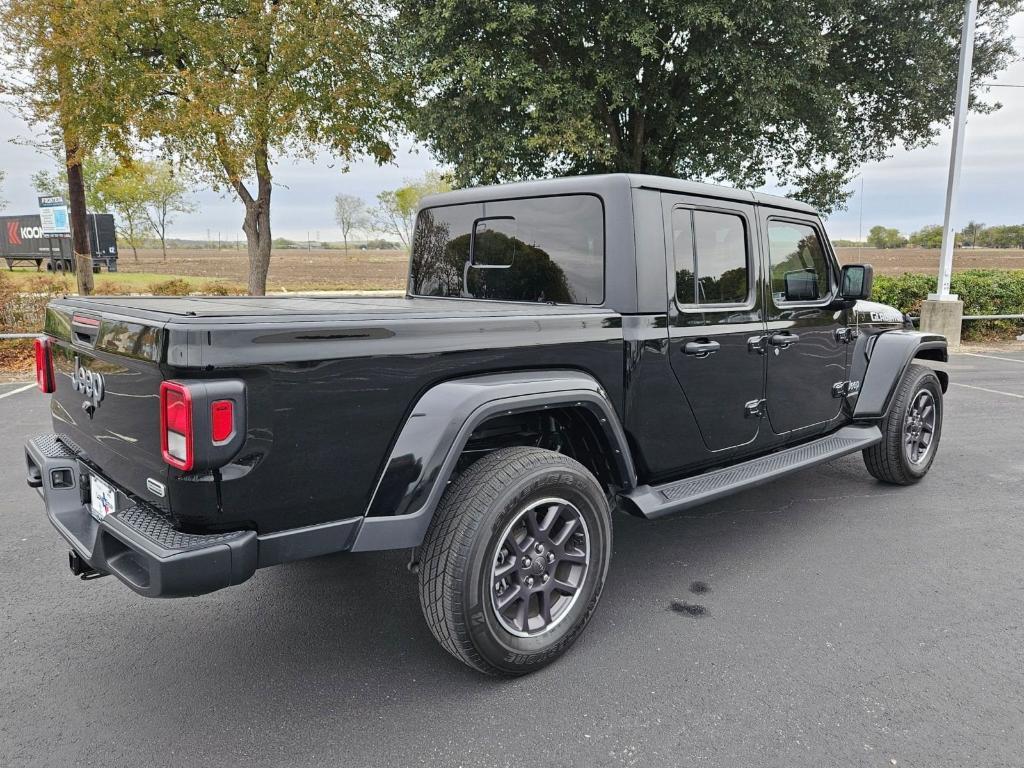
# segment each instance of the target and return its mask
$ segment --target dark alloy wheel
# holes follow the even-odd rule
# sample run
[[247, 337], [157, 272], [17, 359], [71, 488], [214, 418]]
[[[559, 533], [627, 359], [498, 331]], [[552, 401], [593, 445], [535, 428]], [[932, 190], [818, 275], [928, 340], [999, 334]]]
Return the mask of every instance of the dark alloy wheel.
[[580, 511], [570, 502], [561, 498], [546, 498], [531, 503], [512, 519], [499, 538], [491, 569], [492, 607], [501, 626], [510, 633], [522, 637], [536, 636], [550, 630], [566, 617], [579, 596], [589, 565], [590, 539], [587, 523]]
[[444, 648], [463, 663], [488, 674], [513, 676], [535, 671], [564, 653], [586, 626], [599, 600], [610, 561], [612, 535], [609, 503], [604, 489], [587, 469], [570, 457], [540, 448], [518, 447], [498, 450], [473, 463], [445, 492], [422, 545], [419, 574], [421, 606], [430, 629]]
[[863, 451], [865, 466], [873, 476], [884, 482], [905, 485], [916, 483], [928, 472], [935, 458], [941, 434], [943, 407], [941, 383], [933, 370], [923, 365], [912, 364], [908, 368], [895, 393], [889, 413], [882, 423], [883, 441]]
[[915, 393], [906, 414], [903, 426], [904, 445], [907, 458], [912, 465], [919, 466], [929, 458], [934, 442], [936, 421], [938, 416], [938, 410], [934, 395], [926, 388], [922, 388]]

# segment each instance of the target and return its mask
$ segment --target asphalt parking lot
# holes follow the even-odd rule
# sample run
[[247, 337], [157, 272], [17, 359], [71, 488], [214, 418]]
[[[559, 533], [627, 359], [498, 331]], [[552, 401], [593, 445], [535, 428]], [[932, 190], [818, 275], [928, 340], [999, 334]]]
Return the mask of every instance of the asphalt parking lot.
[[[652, 523], [618, 516], [613, 566], [603, 600], [587, 632], [567, 657], [536, 675], [508, 682], [482, 678], [447, 656], [434, 641], [420, 616], [414, 580], [405, 570], [405, 553], [340, 555], [267, 569], [239, 587], [191, 600], [146, 600], [110, 578], [85, 583], [69, 575], [63, 543], [46, 520], [40, 500], [24, 483], [22, 441], [50, 428], [45, 400], [34, 388], [0, 384], [0, 766], [179, 766], [204, 765], [485, 766], [1022, 766], [1024, 755], [1024, 351], [954, 356], [940, 453], [930, 475], [918, 487], [892, 488], [874, 482], [856, 455], [680, 516]], [[674, 600], [700, 606], [695, 615], [670, 609]]]

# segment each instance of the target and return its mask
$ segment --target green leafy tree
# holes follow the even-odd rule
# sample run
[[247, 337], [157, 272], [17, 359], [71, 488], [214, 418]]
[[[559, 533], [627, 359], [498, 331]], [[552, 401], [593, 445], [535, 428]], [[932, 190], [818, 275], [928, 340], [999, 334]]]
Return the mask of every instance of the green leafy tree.
[[119, 18], [122, 4], [109, 0], [1, 0], [0, 5], [0, 55], [5, 63], [0, 73], [0, 92], [29, 124], [36, 142], [44, 148], [60, 146], [68, 184], [62, 195], [68, 199], [79, 294], [90, 294], [93, 288], [92, 263], [86, 220], [86, 190], [82, 162], [104, 143], [115, 148], [123, 146], [124, 109], [133, 102], [117, 98], [113, 88], [119, 77], [108, 67], [107, 47], [120, 44], [117, 38], [109, 34], [111, 21]]
[[986, 224], [971, 220], [964, 228], [961, 233], [962, 237], [963, 245], [969, 247], [973, 247], [977, 245], [978, 238], [984, 230]]
[[126, 165], [117, 166], [108, 174], [97, 181], [97, 193], [105, 202], [107, 207], [115, 216], [118, 238], [132, 249], [134, 260], [138, 261], [138, 249], [152, 233], [146, 214], [146, 205], [150, 197], [150, 176], [152, 164], [143, 161], [139, 161]]
[[357, 196], [346, 194], [340, 194], [335, 197], [335, 218], [341, 230], [344, 244], [344, 250], [347, 256], [349, 239], [352, 233], [365, 227], [369, 222], [365, 202]]
[[229, 189], [245, 207], [242, 227], [248, 244], [248, 290], [253, 295], [264, 294], [271, 253], [271, 204], [274, 160], [286, 154], [312, 158], [322, 146], [345, 160], [365, 152], [382, 163], [391, 160], [392, 92], [388, 58], [380, 52], [375, 32], [382, 27], [379, 5], [362, 0], [125, 0], [117, 24], [120, 53], [115, 56], [119, 97], [138, 105], [131, 122], [141, 140], [154, 140], [216, 188]]
[[[116, 214], [118, 235], [130, 247], [138, 261], [137, 249], [147, 237], [156, 236], [160, 241], [165, 261], [167, 228], [175, 213], [190, 212], [193, 208], [188, 198], [189, 185], [168, 163], [145, 160], [127, 160], [120, 162], [109, 153], [99, 153], [84, 157], [82, 164], [82, 172], [85, 183], [87, 208], [93, 212]], [[67, 187], [67, 176], [64, 167], [54, 171], [42, 170], [31, 175], [32, 185], [40, 195], [60, 195]]]
[[943, 229], [941, 225], [928, 225], [912, 233], [909, 237], [909, 243], [915, 247], [924, 248], [940, 248], [942, 243]]
[[1024, 248], [1024, 225], [999, 225], [985, 228], [979, 235], [979, 245], [994, 248]]
[[[113, 171], [117, 164], [113, 157], [104, 153], [95, 153], [84, 157], [81, 164], [87, 210], [97, 213], [106, 213], [110, 211], [108, 204], [98, 183]], [[67, 168], [61, 159], [57, 158], [58, 168], [54, 170], [40, 170], [30, 176], [31, 184], [39, 195], [66, 197], [68, 188]]]
[[888, 228], [881, 226], [875, 226], [870, 229], [867, 239], [867, 242], [871, 247], [883, 249], [899, 248], [904, 247], [907, 243], [907, 238], [902, 235], [897, 228]]
[[451, 189], [449, 181], [440, 172], [430, 171], [418, 180], [406, 179], [406, 184], [399, 189], [383, 191], [377, 195], [378, 206], [372, 213], [372, 223], [378, 231], [398, 237], [403, 247], [407, 249], [411, 248], [416, 212], [422, 198], [428, 195], [447, 191]]
[[[913, 147], [929, 143], [951, 116], [963, 4], [946, 0], [864, 5], [861, 0], [811, 0], [752, 3], [742, 0], [554, 0], [546, 2], [471, 0], [397, 0], [394, 33], [396, 55], [413, 90], [407, 126], [453, 169], [455, 184], [485, 183], [551, 175], [625, 171], [731, 182], [744, 187], [760, 187], [773, 178], [790, 187], [794, 195], [828, 211], [844, 203], [850, 173], [865, 162], [882, 159], [895, 143]], [[1022, 0], [994, 0], [982, 3], [973, 72], [975, 84], [991, 79], [1015, 54], [1006, 19], [1022, 7]], [[975, 99], [975, 110], [992, 109]]]
[[148, 163], [145, 170], [143, 195], [145, 199], [143, 211], [148, 227], [161, 243], [162, 260], [167, 261], [167, 236], [168, 226], [173, 223], [175, 214], [193, 212], [195, 207], [189, 198], [190, 186], [187, 180], [168, 163]]

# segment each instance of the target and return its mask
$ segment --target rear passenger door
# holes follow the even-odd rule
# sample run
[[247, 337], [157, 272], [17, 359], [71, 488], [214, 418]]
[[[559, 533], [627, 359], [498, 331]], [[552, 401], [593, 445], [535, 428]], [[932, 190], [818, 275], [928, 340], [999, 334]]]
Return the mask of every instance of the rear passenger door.
[[767, 412], [772, 429], [777, 434], [794, 433], [793, 437], [824, 431], [839, 414], [843, 401], [834, 391], [834, 386], [847, 380], [847, 346], [845, 342], [846, 312], [833, 306], [838, 284], [838, 272], [819, 221], [814, 217], [762, 208], [761, 215], [767, 261], [767, 334], [765, 347], [767, 363]]
[[671, 299], [669, 303], [669, 353], [672, 368], [681, 390], [681, 402], [692, 411], [707, 451], [722, 451], [752, 442], [758, 434], [760, 406], [764, 396], [764, 356], [749, 343], [764, 333], [759, 283], [759, 267], [754, 206], [728, 202], [710, 204], [699, 198], [662, 194]]

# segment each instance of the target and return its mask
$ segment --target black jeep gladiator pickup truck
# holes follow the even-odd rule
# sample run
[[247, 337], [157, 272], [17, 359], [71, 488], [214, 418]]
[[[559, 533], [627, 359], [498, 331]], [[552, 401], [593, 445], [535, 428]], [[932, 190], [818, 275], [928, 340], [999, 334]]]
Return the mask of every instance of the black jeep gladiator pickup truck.
[[938, 447], [947, 374], [920, 363], [948, 359], [944, 337], [915, 332], [900, 311], [869, 302], [871, 266], [839, 267], [816, 211], [791, 199], [638, 174], [548, 180], [456, 191], [427, 198], [419, 210], [405, 298], [64, 298], [51, 302], [37, 350], [37, 380], [50, 399], [54, 431], [26, 444], [28, 484], [40, 490], [50, 520], [70, 546], [71, 570], [86, 579], [111, 573], [143, 596], [193, 596], [243, 582], [262, 567], [335, 552], [414, 548], [422, 608], [436, 639], [456, 658], [483, 672], [512, 675], [533, 671], [563, 653], [588, 623], [601, 594], [612, 550], [612, 510], [655, 519], [851, 452], [862, 451], [869, 474], [887, 483], [911, 484], [926, 475]]

